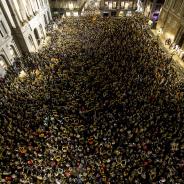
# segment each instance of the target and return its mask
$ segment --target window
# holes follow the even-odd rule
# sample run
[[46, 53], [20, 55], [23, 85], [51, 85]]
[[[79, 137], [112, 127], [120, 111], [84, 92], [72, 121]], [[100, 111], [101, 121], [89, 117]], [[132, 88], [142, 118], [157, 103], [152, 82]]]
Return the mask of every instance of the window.
[[168, 17], [167, 20], [167, 24], [170, 24], [172, 19], [170, 18], [172, 17]]
[[17, 53], [14, 47], [14, 46], [11, 45], [9, 48], [11, 56], [13, 57], [17, 57]]
[[43, 0], [40, 0], [40, 1], [41, 6], [45, 5], [43, 4]]
[[114, 10], [116, 7], [116, 2], [113, 2], [112, 6]]
[[36, 0], [37, 7], [39, 10], [39, 5], [38, 0]]
[[44, 37], [44, 33], [42, 25], [41, 24], [39, 25], [40, 31], [41, 32], [43, 39]]
[[29, 42], [32, 48], [32, 49], [36, 49], [33, 39], [31, 35], [29, 35], [28, 40], [29, 38]]
[[3, 37], [8, 34], [8, 33], [2, 21], [0, 21], [0, 32], [2, 33], [0, 33], [2, 36]]

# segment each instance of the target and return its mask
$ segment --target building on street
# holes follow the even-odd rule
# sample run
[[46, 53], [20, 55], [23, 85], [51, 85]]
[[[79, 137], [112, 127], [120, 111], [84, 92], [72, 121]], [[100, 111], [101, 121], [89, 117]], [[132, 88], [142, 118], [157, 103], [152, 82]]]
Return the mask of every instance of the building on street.
[[[159, 21], [158, 22], [157, 29], [160, 30], [161, 34], [162, 35], [160, 35], [163, 40], [170, 39], [174, 44], [179, 46], [183, 51], [184, 49], [184, 1], [182, 0], [166, 0], [162, 9]], [[182, 54], [182, 50], [181, 53]], [[182, 55], [180, 56], [182, 57]]]
[[0, 48], [0, 69], [1, 67], [0, 74], [4, 75], [6, 67], [13, 63], [15, 57], [20, 56], [22, 52], [33, 52], [37, 51], [41, 47], [42, 43], [46, 37], [46, 27], [52, 19], [50, 8], [48, 0], [28, 0], [24, 1], [16, 0], [0, 0], [0, 43], [1, 41]]

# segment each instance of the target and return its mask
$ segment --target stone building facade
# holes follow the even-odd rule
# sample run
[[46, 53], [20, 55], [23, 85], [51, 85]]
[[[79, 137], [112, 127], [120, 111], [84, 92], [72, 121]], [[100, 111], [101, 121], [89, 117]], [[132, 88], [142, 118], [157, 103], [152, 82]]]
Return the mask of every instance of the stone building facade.
[[41, 46], [41, 44], [46, 37], [46, 29], [47, 24], [51, 21], [52, 17], [51, 15], [50, 8], [48, 0], [0, 0], [0, 75], [4, 75], [3, 69], [6, 69], [7, 66], [13, 63], [15, 57], [20, 56], [24, 52], [33, 52], [37, 51]]
[[162, 9], [159, 21], [158, 20], [157, 30], [158, 28], [161, 32], [161, 34], [160, 36], [165, 40], [170, 38], [172, 42], [173, 42], [178, 45], [179, 45], [180, 49], [181, 47], [184, 51], [184, 1], [182, 0], [166, 0]]
[[51, 9], [54, 16], [55, 15], [59, 15], [72, 16], [76, 16], [80, 15], [84, 7], [87, 0], [49, 0]]

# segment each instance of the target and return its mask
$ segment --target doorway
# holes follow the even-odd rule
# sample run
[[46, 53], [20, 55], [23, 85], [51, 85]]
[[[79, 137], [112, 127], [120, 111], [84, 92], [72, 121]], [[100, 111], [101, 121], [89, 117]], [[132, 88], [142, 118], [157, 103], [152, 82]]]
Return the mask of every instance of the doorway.
[[108, 17], [109, 15], [109, 13], [107, 12], [103, 12], [103, 17]]
[[34, 34], [37, 41], [38, 45], [40, 45], [40, 41], [41, 43], [40, 38], [38, 32], [38, 31], [35, 27], [34, 32]]
[[5, 76], [6, 72], [6, 70], [8, 66], [9, 65], [7, 61], [3, 55], [0, 55], [0, 78]]

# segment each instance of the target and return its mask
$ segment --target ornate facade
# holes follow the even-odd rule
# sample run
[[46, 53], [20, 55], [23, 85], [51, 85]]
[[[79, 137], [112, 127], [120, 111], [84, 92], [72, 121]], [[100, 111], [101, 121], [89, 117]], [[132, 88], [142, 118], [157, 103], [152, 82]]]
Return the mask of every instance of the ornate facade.
[[51, 16], [49, 4], [48, 0], [0, 0], [0, 58], [0, 72], [3, 76], [3, 68], [6, 69], [7, 65], [12, 64], [16, 56], [20, 56], [22, 52], [34, 52], [38, 50], [41, 46], [42, 41], [46, 38], [46, 27], [52, 18]]
[[82, 10], [84, 7], [87, 0], [49, 0], [51, 9], [54, 15], [55, 14], [64, 14], [66, 16], [77, 16], [81, 14]]

